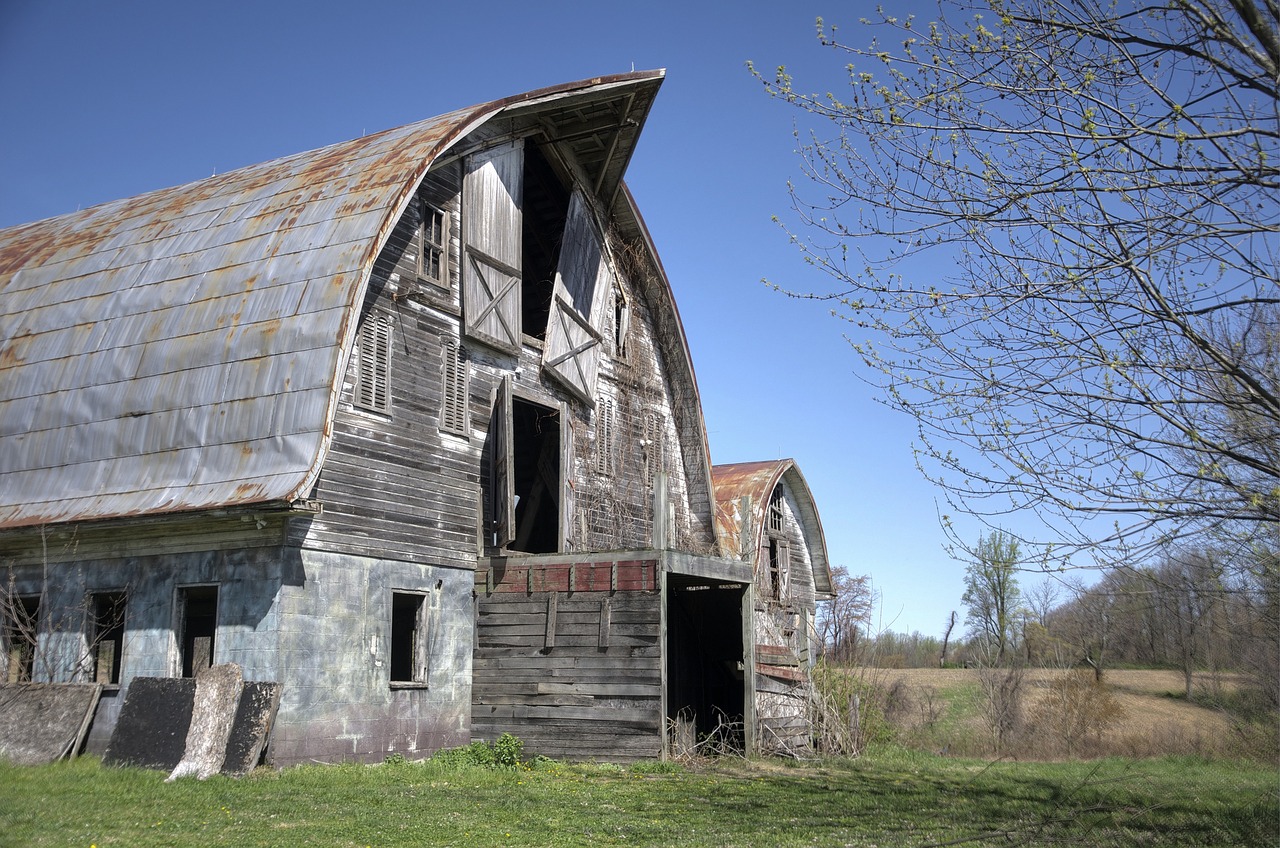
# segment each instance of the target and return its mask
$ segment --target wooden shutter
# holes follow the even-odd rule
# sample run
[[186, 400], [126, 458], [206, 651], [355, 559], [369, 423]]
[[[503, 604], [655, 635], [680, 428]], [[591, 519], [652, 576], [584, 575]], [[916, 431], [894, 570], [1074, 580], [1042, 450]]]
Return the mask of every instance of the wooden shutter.
[[369, 315], [361, 328], [357, 352], [357, 370], [353, 402], [356, 406], [378, 412], [389, 413], [391, 408], [389, 385], [391, 345], [391, 323], [386, 317]]
[[469, 369], [460, 344], [455, 339], [445, 338], [442, 347], [442, 394], [441, 429], [462, 435], [469, 435], [468, 407], [469, 393]]
[[602, 262], [602, 250], [590, 207], [580, 192], [575, 191], [571, 198], [556, 276], [544, 348], [543, 369], [586, 403], [593, 403], [603, 338], [602, 327], [607, 318], [606, 294], [613, 286], [607, 262]]
[[614, 469], [615, 418], [614, 413], [614, 403], [612, 399], [601, 398], [596, 405], [595, 414], [595, 469], [598, 474], [606, 476], [612, 476]]
[[497, 388], [489, 430], [491, 449], [491, 492], [493, 527], [496, 547], [505, 547], [515, 539], [514, 504], [514, 482], [511, 379], [505, 375]]
[[433, 607], [426, 598], [419, 595], [414, 632], [413, 659], [413, 681], [426, 684], [430, 679], [431, 635], [431, 630], [433, 623]]
[[463, 331], [468, 336], [500, 350], [518, 353], [521, 347], [521, 267], [522, 245], [521, 211], [522, 203], [523, 148], [515, 144], [504, 144], [469, 158], [463, 185], [463, 236], [466, 246], [462, 277]]

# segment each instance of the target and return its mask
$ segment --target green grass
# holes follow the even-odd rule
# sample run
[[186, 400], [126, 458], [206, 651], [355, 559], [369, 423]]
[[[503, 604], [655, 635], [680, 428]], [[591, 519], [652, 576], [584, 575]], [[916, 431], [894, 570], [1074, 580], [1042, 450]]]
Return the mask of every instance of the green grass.
[[0, 846], [49, 846], [322, 845], [331, 846], [445, 845], [920, 846], [934, 844], [1103, 845], [1274, 846], [1280, 836], [1280, 806], [1275, 769], [1188, 759], [1052, 764], [997, 763], [939, 758], [883, 747], [860, 759], [805, 765], [727, 761], [690, 771], [661, 767], [572, 766], [548, 761], [515, 771], [410, 763], [302, 767], [279, 772], [260, 770], [246, 778], [164, 783], [164, 773], [103, 767], [93, 758], [27, 769], [0, 764]]

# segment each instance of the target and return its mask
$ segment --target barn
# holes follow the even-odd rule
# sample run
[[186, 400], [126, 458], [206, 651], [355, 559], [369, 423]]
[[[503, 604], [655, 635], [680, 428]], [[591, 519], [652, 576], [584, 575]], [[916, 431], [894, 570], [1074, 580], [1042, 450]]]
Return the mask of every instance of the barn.
[[[669, 281], [623, 176], [664, 74], [660, 70], [594, 78], [491, 102], [349, 141], [0, 232], [0, 555], [5, 681], [96, 682], [103, 686], [87, 747], [105, 747], [134, 678], [192, 677], [211, 664], [237, 663], [246, 679], [282, 686], [266, 758], [274, 765], [415, 756], [512, 731], [532, 754], [625, 761], [668, 754], [675, 725], [705, 733], [729, 720], [747, 749], [760, 749], [760, 668], [782, 681], [806, 676], [814, 601], [831, 587], [818, 515], [793, 463], [772, 464], [762, 479], [713, 475], [695, 374]], [[783, 598], [760, 587], [782, 567], [796, 591], [779, 638], [761, 636]], [[771, 531], [773, 491], [783, 492], [788, 527]], [[741, 511], [727, 535], [721, 516], [724, 502]]]

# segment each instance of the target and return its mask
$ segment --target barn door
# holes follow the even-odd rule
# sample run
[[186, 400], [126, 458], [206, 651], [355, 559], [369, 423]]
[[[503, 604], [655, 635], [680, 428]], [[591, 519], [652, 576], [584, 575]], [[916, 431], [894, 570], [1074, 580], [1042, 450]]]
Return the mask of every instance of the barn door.
[[523, 148], [515, 144], [505, 144], [475, 155], [468, 160], [463, 187], [462, 222], [466, 249], [463, 265], [463, 332], [471, 338], [501, 350], [518, 353], [521, 347], [521, 292]]
[[512, 422], [512, 401], [511, 380], [509, 376], [504, 376], [496, 391], [489, 429], [491, 448], [491, 492], [494, 544], [500, 548], [508, 546], [515, 539], [514, 502], [514, 464]]
[[593, 403], [603, 337], [600, 328], [605, 316], [605, 295], [612, 286], [607, 263], [602, 261], [602, 250], [590, 207], [579, 190], [575, 191], [570, 202], [557, 270], [543, 356], [543, 369], [586, 403]]

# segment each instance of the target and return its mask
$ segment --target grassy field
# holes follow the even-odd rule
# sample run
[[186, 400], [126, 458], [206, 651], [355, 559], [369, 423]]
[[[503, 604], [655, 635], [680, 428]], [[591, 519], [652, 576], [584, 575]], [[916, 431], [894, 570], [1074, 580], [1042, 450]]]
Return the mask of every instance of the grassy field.
[[1276, 771], [1269, 767], [1183, 758], [1083, 763], [1011, 763], [944, 758], [883, 746], [858, 759], [809, 763], [726, 760], [692, 769], [652, 764], [632, 768], [540, 762], [529, 768], [494, 770], [423, 763], [303, 767], [276, 772], [263, 769], [237, 781], [220, 777], [164, 783], [164, 773], [103, 767], [93, 758], [26, 769], [0, 764], [0, 844], [7, 846], [273, 846], [512, 845], [785, 846], [1070, 845], [1093, 846], [1274, 846], [1280, 838]]
[[[1197, 677], [1195, 701], [1185, 700], [1182, 674], [1172, 670], [1108, 670], [1104, 677], [1106, 694], [1114, 706], [1114, 714], [1088, 739], [1088, 753], [1138, 758], [1168, 755], [1241, 758], [1256, 755], [1268, 757], [1237, 717], [1219, 706], [1236, 688], [1236, 680], [1229, 675]], [[967, 669], [865, 669], [858, 672], [887, 692], [899, 683], [896, 721], [903, 731], [903, 741], [925, 748], [975, 755], [990, 754], [981, 707], [979, 671]], [[1024, 685], [1024, 711], [1031, 716], [1064, 673], [1058, 670], [1027, 669]], [[1034, 756], [1036, 737], [1051, 734], [1055, 728], [1026, 727], [1023, 748]]]

